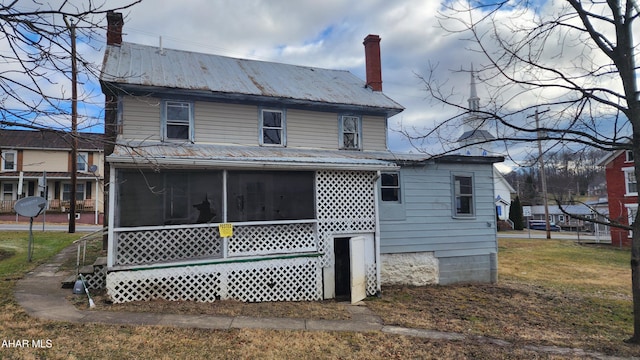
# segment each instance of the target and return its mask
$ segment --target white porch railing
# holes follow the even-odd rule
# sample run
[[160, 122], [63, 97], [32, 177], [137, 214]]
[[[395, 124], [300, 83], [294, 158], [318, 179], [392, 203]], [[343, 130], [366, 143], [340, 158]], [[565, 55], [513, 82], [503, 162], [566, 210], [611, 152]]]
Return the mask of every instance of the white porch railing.
[[290, 220], [286, 221], [254, 222], [233, 223], [233, 236], [227, 239], [220, 238], [218, 224], [195, 224], [118, 228], [114, 229], [113, 238], [113, 266], [148, 265], [158, 263], [202, 259], [220, 259], [224, 258], [312, 252], [318, 249], [317, 220]]

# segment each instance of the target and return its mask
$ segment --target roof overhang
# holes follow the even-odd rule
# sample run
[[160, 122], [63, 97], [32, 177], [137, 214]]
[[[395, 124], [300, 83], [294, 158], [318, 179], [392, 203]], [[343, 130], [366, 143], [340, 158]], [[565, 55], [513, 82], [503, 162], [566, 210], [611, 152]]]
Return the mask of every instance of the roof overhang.
[[363, 151], [317, 150], [313, 149], [297, 149], [251, 146], [178, 144], [164, 143], [131, 143], [116, 146], [113, 153], [106, 158], [107, 162], [120, 167], [142, 167], [199, 169], [210, 168], [233, 169], [307, 170], [345, 170], [376, 171], [395, 170], [399, 168], [395, 162], [377, 159], [376, 154]]

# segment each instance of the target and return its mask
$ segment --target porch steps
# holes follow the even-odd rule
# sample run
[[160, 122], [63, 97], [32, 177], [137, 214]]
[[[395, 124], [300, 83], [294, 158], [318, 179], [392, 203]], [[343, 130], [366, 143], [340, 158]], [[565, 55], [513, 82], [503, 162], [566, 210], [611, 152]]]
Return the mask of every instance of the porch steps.
[[[79, 269], [79, 274], [83, 275], [87, 283], [87, 287], [90, 289], [103, 289], [106, 284], [106, 271], [107, 257], [98, 257], [92, 265], [86, 265]], [[62, 282], [62, 288], [73, 288], [78, 276], [75, 273], [66, 278]]]

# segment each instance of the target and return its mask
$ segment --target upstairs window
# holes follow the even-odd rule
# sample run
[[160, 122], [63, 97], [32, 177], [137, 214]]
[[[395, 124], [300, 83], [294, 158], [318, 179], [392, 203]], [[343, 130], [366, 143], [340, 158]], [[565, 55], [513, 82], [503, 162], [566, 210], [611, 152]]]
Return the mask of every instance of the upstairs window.
[[2, 154], [2, 171], [17, 171], [17, 163], [16, 165], [17, 153], [14, 151], [3, 151]]
[[454, 217], [472, 217], [475, 215], [474, 210], [474, 199], [473, 176], [453, 175], [454, 195]]
[[341, 149], [350, 149], [357, 150], [361, 149], [361, 118], [357, 116], [341, 116], [339, 124], [339, 140]]
[[180, 140], [193, 141], [193, 135], [194, 131], [193, 126], [193, 103], [184, 101], [163, 101], [162, 113], [163, 127], [163, 139], [168, 140]]
[[625, 185], [626, 195], [637, 195], [637, 182], [633, 166], [628, 168], [623, 168], [625, 179]]
[[84, 172], [88, 171], [88, 153], [85, 152], [81, 152], [77, 154], [77, 171], [80, 171]]
[[260, 114], [260, 145], [267, 145], [286, 146], [286, 133], [284, 112], [279, 110], [261, 110]]
[[633, 152], [630, 150], [626, 150], [625, 153], [625, 162], [632, 162], [634, 161]]
[[399, 174], [396, 172], [392, 173], [381, 173], [381, 200], [388, 202], [400, 202], [400, 191]]

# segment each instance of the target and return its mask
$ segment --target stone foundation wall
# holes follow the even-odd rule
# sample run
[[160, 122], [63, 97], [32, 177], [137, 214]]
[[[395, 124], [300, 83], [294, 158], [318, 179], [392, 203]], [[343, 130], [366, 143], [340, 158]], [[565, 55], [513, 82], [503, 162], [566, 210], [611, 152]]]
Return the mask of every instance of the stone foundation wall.
[[421, 252], [419, 253], [408, 253], [386, 254], [381, 254], [381, 283], [385, 285], [408, 285], [421, 286], [431, 284], [437, 284], [439, 279], [439, 262], [432, 252]]

